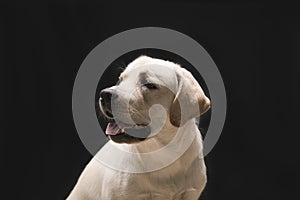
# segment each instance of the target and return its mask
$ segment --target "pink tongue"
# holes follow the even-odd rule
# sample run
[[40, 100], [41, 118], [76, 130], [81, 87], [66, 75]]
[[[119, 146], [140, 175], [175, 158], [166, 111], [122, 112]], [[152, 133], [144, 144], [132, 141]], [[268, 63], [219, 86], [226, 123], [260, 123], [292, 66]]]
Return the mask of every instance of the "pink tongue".
[[109, 135], [117, 135], [117, 134], [121, 133], [121, 129], [118, 127], [116, 123], [108, 123], [106, 130], [106, 134]]

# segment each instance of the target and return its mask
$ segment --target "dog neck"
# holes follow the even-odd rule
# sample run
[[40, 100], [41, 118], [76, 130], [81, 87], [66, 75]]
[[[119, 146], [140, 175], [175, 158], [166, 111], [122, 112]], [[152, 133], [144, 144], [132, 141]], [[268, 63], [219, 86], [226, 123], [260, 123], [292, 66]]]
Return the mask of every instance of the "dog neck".
[[[95, 155], [94, 159], [111, 168], [120, 171], [134, 173], [144, 173], [160, 169], [174, 162], [185, 153], [188, 149], [192, 148], [195, 151], [200, 151], [203, 145], [199, 143], [199, 138], [201, 136], [194, 119], [191, 119], [182, 126], [178, 128], [167, 124], [159, 133], [154, 136], [139, 143], [131, 144], [121, 144], [110, 141], [104, 145], [100, 151]], [[195, 158], [190, 158], [188, 159], [192, 160]]]

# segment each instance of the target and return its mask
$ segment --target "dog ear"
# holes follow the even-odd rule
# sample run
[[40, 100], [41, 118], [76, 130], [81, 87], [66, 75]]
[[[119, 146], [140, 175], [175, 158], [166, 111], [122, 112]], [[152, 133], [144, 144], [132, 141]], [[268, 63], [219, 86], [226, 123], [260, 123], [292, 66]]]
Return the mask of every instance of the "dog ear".
[[184, 69], [185, 68], [181, 68], [175, 72], [176, 74], [178, 86], [177, 92], [173, 101], [170, 108], [170, 121], [174, 126], [179, 127], [185, 124], [188, 120], [198, 116], [206, 112], [210, 107], [210, 101], [205, 95], [202, 89], [198, 83], [194, 78], [191, 73]]

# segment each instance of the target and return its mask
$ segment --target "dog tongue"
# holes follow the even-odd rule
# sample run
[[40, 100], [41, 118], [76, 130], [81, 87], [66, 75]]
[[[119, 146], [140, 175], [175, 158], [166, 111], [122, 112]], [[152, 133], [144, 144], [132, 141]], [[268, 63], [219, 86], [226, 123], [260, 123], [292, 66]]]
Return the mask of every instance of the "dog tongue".
[[108, 123], [106, 130], [106, 134], [109, 135], [116, 135], [122, 132], [121, 131], [121, 130], [116, 123]]

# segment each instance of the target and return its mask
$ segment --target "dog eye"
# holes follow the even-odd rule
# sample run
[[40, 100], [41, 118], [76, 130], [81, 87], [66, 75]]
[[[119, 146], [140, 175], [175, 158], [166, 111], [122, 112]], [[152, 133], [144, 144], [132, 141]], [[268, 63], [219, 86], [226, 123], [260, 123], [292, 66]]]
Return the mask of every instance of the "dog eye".
[[156, 89], [158, 88], [153, 84], [151, 83], [146, 83], [142, 86], [144, 86], [151, 90]]

